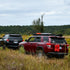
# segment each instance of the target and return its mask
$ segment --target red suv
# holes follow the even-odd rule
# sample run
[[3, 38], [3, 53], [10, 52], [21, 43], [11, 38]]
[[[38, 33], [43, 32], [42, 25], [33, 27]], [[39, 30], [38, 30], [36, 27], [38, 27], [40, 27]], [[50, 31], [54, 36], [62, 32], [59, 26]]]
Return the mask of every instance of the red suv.
[[24, 46], [24, 48], [26, 52], [27, 54], [27, 52], [39, 54], [37, 55], [44, 55], [44, 54], [48, 56], [46, 57], [53, 57], [51, 56], [59, 57], [63, 58], [65, 54], [66, 56], [68, 53], [68, 46], [69, 46], [66, 41], [64, 37], [61, 36], [63, 35], [56, 35], [49, 33], [38, 33], [34, 34], [34, 36], [31, 36], [28, 40], [24, 40], [26, 41], [24, 42], [19, 43], [19, 46]]

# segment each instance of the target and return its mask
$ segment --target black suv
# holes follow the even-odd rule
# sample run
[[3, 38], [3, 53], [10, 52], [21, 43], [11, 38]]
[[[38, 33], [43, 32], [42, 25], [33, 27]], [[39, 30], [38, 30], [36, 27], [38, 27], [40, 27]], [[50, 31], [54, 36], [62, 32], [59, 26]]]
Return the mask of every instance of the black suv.
[[23, 41], [22, 36], [19, 34], [5, 34], [2, 39], [3, 40], [0, 40], [1, 47], [2, 45], [5, 49], [5, 47], [12, 48], [18, 48], [19, 43]]

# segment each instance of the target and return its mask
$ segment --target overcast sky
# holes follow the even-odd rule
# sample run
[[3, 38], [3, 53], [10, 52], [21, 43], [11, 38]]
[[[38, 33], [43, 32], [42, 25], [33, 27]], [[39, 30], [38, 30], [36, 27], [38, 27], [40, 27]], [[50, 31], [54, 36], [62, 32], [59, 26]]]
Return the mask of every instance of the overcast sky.
[[0, 0], [0, 25], [32, 25], [32, 23], [34, 19], [39, 19], [37, 18], [41, 17], [42, 13], [45, 13], [44, 18], [44, 25], [47, 26], [51, 25], [49, 26], [54, 25], [68, 25], [69, 24], [70, 26], [70, 0]]

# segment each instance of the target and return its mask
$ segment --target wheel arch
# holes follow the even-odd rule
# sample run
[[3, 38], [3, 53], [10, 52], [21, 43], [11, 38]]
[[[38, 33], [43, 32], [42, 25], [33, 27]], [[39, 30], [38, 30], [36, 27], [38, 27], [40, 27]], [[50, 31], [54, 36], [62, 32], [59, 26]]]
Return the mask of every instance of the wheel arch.
[[44, 48], [41, 46], [39, 46], [35, 49], [38, 50], [43, 50], [44, 52]]

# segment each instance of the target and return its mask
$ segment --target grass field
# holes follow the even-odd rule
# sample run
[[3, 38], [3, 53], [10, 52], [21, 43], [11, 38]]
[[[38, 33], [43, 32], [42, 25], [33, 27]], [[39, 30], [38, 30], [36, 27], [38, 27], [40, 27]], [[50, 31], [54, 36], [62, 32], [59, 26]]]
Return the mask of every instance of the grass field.
[[4, 50], [0, 49], [0, 70], [70, 70], [70, 56], [69, 55], [67, 56], [63, 59], [58, 59], [54, 58], [50, 59], [45, 59], [44, 57], [40, 58], [39, 58], [35, 56], [30, 55], [26, 55], [23, 53], [19, 53], [19, 51], [10, 50], [8, 49]]
[[[8, 49], [4, 50], [1, 48], [0, 49], [0, 70], [70, 70], [70, 54], [64, 57], [66, 58], [62, 59], [57, 59], [55, 58], [47, 59], [43, 57], [41, 58], [35, 57], [37, 56], [27, 55], [23, 53], [21, 53], [17, 50], [12, 50]], [[65, 37], [67, 41], [69, 45], [70, 44], [70, 40], [69, 36], [68, 39], [66, 35]], [[25, 37], [27, 36], [23, 36], [25, 40], [26, 39], [30, 37], [29, 36]]]

